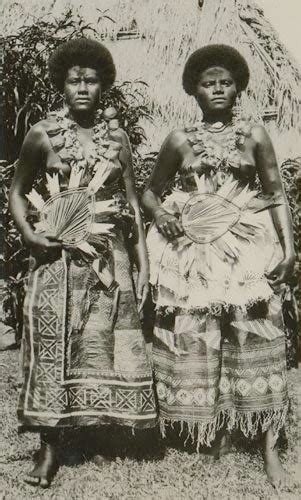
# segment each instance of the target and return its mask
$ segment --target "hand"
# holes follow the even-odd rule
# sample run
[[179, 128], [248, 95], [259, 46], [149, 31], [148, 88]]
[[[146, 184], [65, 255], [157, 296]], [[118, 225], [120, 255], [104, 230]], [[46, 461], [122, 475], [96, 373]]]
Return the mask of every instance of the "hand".
[[37, 260], [42, 261], [51, 261], [55, 260], [59, 257], [62, 247], [62, 243], [53, 236], [49, 234], [45, 233], [33, 233], [30, 235], [24, 237], [25, 244], [31, 249], [31, 253]]
[[155, 222], [160, 233], [164, 236], [169, 239], [174, 239], [181, 236], [184, 233], [182, 225], [178, 218], [174, 215], [167, 213], [162, 207], [155, 212]]
[[148, 295], [149, 289], [149, 274], [148, 270], [140, 270], [138, 274], [137, 287], [138, 312], [139, 313], [141, 312], [146, 301]]
[[291, 256], [284, 259], [279, 263], [270, 271], [266, 275], [269, 283], [272, 288], [279, 286], [280, 284], [288, 282], [294, 270], [295, 256]]

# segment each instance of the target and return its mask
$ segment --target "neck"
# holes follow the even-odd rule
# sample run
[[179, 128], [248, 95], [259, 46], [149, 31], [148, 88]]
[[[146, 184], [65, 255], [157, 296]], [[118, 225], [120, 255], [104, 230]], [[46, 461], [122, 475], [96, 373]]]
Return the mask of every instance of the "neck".
[[227, 110], [223, 112], [219, 111], [216, 113], [213, 112], [209, 113], [204, 113], [203, 116], [203, 121], [208, 124], [213, 124], [217, 122], [221, 122], [225, 124], [229, 123], [232, 120], [233, 116], [232, 110]]
[[94, 113], [78, 112], [69, 112], [69, 117], [74, 121], [82, 128], [87, 128], [85, 129], [92, 128], [95, 124], [95, 117]]

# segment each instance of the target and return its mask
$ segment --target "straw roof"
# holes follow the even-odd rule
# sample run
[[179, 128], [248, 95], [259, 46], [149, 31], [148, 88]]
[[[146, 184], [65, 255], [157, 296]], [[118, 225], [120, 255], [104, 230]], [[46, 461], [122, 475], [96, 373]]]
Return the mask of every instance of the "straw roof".
[[[148, 140], [147, 149], [157, 150], [164, 136], [172, 129], [179, 125], [192, 122], [196, 116], [196, 106], [193, 98], [186, 96], [182, 88], [181, 79], [183, 67], [186, 59], [193, 50], [207, 43], [223, 42], [237, 47], [246, 58], [250, 66], [251, 76], [248, 93], [244, 94], [240, 105], [246, 115], [250, 115], [257, 119], [273, 118], [268, 127], [275, 137], [281, 130], [283, 146], [280, 148], [284, 157], [289, 155], [288, 145], [295, 147], [295, 139], [287, 140], [287, 134], [294, 138], [300, 126], [300, 72], [298, 66], [279, 39], [274, 29], [265, 18], [262, 10], [251, 0], [183, 0], [179, 3], [172, 0], [65, 0], [27, 0], [22, 3], [2, 0], [2, 30], [5, 34], [13, 31], [25, 22], [32, 23], [32, 11], [37, 16], [51, 12], [52, 16], [59, 17], [65, 8], [71, 6], [82, 15], [87, 22], [91, 22], [107, 45], [112, 50], [118, 71], [118, 80], [141, 79], [149, 84], [144, 95], [154, 117], [154, 124], [144, 123]], [[104, 13], [110, 16], [115, 22], [103, 17]]]

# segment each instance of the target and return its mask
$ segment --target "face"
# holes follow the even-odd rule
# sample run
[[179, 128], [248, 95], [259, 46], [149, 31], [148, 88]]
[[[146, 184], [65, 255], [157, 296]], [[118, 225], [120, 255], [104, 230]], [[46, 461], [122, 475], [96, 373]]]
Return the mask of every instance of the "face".
[[101, 95], [101, 84], [99, 76], [95, 69], [82, 67], [78, 66], [74, 66], [67, 71], [64, 86], [64, 93], [66, 102], [72, 112], [92, 112], [98, 108]]
[[199, 81], [196, 88], [195, 97], [203, 112], [206, 113], [224, 111], [230, 110], [234, 105], [237, 95], [237, 88], [231, 72], [224, 68], [220, 67], [211, 67], [201, 73]]

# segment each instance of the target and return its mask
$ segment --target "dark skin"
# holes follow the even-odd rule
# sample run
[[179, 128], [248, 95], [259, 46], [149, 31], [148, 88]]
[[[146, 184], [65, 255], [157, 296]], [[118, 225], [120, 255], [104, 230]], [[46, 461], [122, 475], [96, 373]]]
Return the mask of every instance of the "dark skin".
[[[283, 187], [273, 145], [265, 129], [261, 125], [257, 125], [252, 128], [251, 137], [247, 137], [241, 154], [243, 163], [257, 169], [261, 181], [263, 192], [268, 195], [272, 195], [285, 204], [271, 209], [272, 219], [283, 250], [283, 259], [267, 276], [271, 285], [276, 287], [285, 282], [290, 278], [294, 266], [295, 258], [291, 217]], [[143, 204], [153, 218], [161, 234], [171, 240], [183, 234], [183, 229], [177, 217], [167, 213], [161, 205], [161, 195], [168, 181], [173, 178], [182, 166], [192, 164], [196, 157], [188, 140], [188, 133], [183, 130], [175, 130], [166, 139], [159, 153], [156, 165], [148, 183], [148, 187], [143, 196]], [[209, 126], [217, 121], [227, 123], [232, 119], [232, 110], [237, 94], [236, 84], [230, 72], [226, 68], [216, 68], [210, 68], [202, 73], [196, 89], [195, 98], [203, 113], [205, 125]]]
[[[10, 192], [10, 209], [17, 226], [21, 233], [25, 243], [31, 250], [33, 256], [42, 256], [45, 261], [58, 256], [63, 245], [49, 234], [35, 234], [31, 224], [27, 221], [28, 203], [25, 195], [31, 191], [34, 180], [41, 165], [50, 173], [57, 172], [68, 176], [70, 169], [68, 165], [63, 164], [53, 150], [46, 132], [51, 123], [47, 119], [33, 126], [25, 138], [21, 151], [18, 166], [12, 184]], [[94, 113], [99, 103], [101, 89], [100, 80], [95, 69], [75, 67], [68, 70], [65, 85], [65, 98], [71, 113], [78, 126], [78, 138], [85, 152], [89, 150], [89, 146], [92, 141]], [[135, 213], [135, 227], [136, 233], [135, 238], [137, 242], [134, 247], [134, 256], [139, 273], [137, 287], [137, 295], [139, 302], [139, 310], [141, 310], [146, 299], [148, 291], [148, 278], [149, 272], [147, 254], [144, 233], [137, 195], [135, 190], [131, 148], [127, 134], [121, 129], [110, 132], [110, 138], [121, 144], [122, 148], [120, 152], [119, 159], [123, 167], [123, 175], [127, 199], [134, 209]]]
[[[53, 150], [46, 132], [52, 123], [48, 120], [43, 120], [32, 127], [25, 138], [21, 151], [17, 169], [11, 186], [9, 204], [12, 215], [25, 243], [30, 249], [33, 256], [41, 263], [50, 262], [60, 257], [62, 249], [62, 243], [49, 234], [37, 234], [27, 220], [28, 210], [28, 204], [26, 196], [31, 190], [38, 171], [41, 167], [48, 173], [58, 172], [60, 176], [70, 176], [70, 168], [68, 164], [64, 164]], [[78, 138], [87, 158], [92, 143], [94, 120], [94, 114], [99, 105], [101, 94], [101, 80], [95, 69], [75, 66], [67, 71], [64, 90], [65, 99], [69, 109], [70, 113], [77, 125]], [[133, 208], [135, 213], [134, 236], [134, 256], [138, 271], [137, 294], [139, 312], [141, 311], [148, 294], [149, 270], [144, 232], [137, 195], [135, 189], [131, 148], [127, 134], [121, 128], [110, 132], [110, 139], [115, 141], [122, 145], [119, 155], [119, 160], [123, 168], [123, 176], [127, 200]], [[26, 482], [43, 487], [48, 487], [57, 468], [56, 447], [56, 440], [54, 435], [44, 434], [36, 465], [32, 471], [25, 477]]]
[[[271, 209], [273, 223], [283, 250], [283, 259], [266, 275], [270, 284], [274, 289], [288, 281], [292, 273], [295, 261], [295, 255], [293, 241], [293, 233], [291, 217], [283, 187], [273, 145], [264, 127], [260, 125], [254, 125], [251, 131], [251, 136], [247, 137], [241, 150], [242, 168], [257, 170], [264, 193], [275, 197], [282, 204]], [[157, 227], [163, 236], [172, 241], [183, 234], [183, 229], [180, 221], [177, 217], [166, 212], [161, 205], [161, 195], [168, 181], [174, 177], [181, 167], [192, 165], [196, 157], [191, 146], [188, 141], [189, 133], [182, 130], [175, 130], [167, 137], [160, 151], [156, 165], [152, 173], [146, 190], [143, 196], [143, 204], [154, 220]], [[232, 118], [232, 109], [238, 93], [236, 83], [230, 71], [220, 67], [212, 67], [201, 73], [198, 84], [195, 90], [195, 98], [203, 113], [203, 121], [208, 128], [216, 122], [229, 123]], [[264, 442], [264, 460], [266, 473], [269, 480], [273, 485], [278, 486], [285, 481], [285, 472], [280, 462], [272, 428], [265, 433]], [[222, 145], [223, 133], [215, 134], [217, 140], [219, 135]], [[225, 434], [221, 439], [221, 444], [225, 439]], [[203, 173], [198, 170], [198, 174]]]

